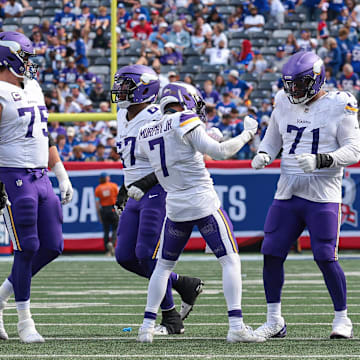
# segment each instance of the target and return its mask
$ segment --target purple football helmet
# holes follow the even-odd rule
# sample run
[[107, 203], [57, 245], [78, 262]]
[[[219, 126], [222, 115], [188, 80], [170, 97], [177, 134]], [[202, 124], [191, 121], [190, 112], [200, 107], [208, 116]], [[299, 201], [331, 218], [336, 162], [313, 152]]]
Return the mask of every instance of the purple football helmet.
[[307, 102], [313, 98], [314, 96], [318, 94], [325, 82], [325, 67], [322, 59], [312, 52], [306, 52], [303, 51], [293, 54], [282, 69], [282, 78], [284, 85], [284, 90], [292, 104], [302, 104]]
[[167, 105], [173, 103], [177, 103], [181, 105], [185, 110], [190, 110], [195, 112], [200, 118], [203, 122], [207, 121], [206, 109], [204, 100], [199, 90], [193, 86], [189, 84], [182, 82], [172, 82], [167, 85], [163, 89], [160, 101], [160, 105], [162, 113], [164, 114]]
[[118, 103], [120, 108], [127, 108], [131, 105], [149, 102], [151, 103], [155, 102], [160, 86], [160, 82], [156, 73], [149, 67], [142, 65], [132, 65], [123, 67], [118, 71], [116, 73], [114, 77], [114, 84], [111, 91], [111, 101], [114, 103]]
[[38, 65], [31, 62], [29, 59], [31, 56], [35, 56], [35, 50], [30, 39], [23, 34], [18, 32], [8, 31], [6, 32], [0, 32], [0, 65], [5, 66], [16, 76], [22, 78], [27, 77], [31, 79], [35, 78], [37, 71]]

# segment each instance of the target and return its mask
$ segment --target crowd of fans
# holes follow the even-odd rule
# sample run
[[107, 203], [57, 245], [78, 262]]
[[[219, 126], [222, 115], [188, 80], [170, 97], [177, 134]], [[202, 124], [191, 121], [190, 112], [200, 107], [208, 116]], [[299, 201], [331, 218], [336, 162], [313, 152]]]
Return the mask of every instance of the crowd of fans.
[[[358, 98], [360, 93], [360, 5], [354, 0], [129, 0], [117, 2], [117, 37], [118, 67], [135, 63], [150, 66], [160, 75], [161, 87], [172, 81], [181, 80], [197, 86], [201, 91], [206, 102], [209, 121], [207, 126], [219, 128], [225, 139], [238, 135], [243, 130], [243, 119], [246, 114], [255, 117], [259, 123], [258, 135], [236, 155], [239, 160], [252, 158], [265, 132], [272, 110], [274, 94], [283, 87], [280, 75], [282, 66], [293, 53], [303, 50], [316, 52], [324, 61], [326, 68], [326, 89], [338, 89], [350, 91]], [[72, 2], [57, 0], [50, 2], [42, 0], [0, 0], [0, 15], [3, 29], [22, 31], [32, 39], [37, 54], [35, 60], [40, 66], [38, 79], [44, 91], [49, 112], [75, 113], [84, 112], [107, 112], [110, 108], [110, 0], [76, 0]], [[53, 123], [50, 130], [56, 141], [63, 160], [84, 161], [120, 160], [115, 148], [116, 122], [98, 122], [94, 123], [75, 123], [66, 128], [63, 124]]]

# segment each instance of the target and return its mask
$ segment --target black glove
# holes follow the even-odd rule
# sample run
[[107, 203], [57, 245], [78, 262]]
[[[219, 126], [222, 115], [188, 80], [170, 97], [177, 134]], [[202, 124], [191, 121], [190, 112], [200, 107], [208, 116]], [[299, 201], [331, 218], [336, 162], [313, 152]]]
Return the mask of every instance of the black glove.
[[143, 191], [144, 194], [148, 192], [151, 188], [157, 184], [158, 184], [158, 180], [156, 177], [154, 172], [152, 173], [151, 173], [137, 181], [131, 184], [130, 184], [129, 188], [133, 186], [137, 187], [138, 188]]
[[120, 216], [124, 209], [127, 202], [128, 198], [127, 190], [124, 184], [123, 184], [120, 189], [118, 193], [116, 202], [114, 206], [116, 213]]
[[333, 163], [333, 158], [328, 154], [316, 154], [316, 166], [318, 169], [331, 167], [331, 166]]
[[8, 200], [8, 196], [5, 189], [5, 185], [4, 183], [0, 181], [0, 214], [2, 214], [5, 207], [10, 204]]

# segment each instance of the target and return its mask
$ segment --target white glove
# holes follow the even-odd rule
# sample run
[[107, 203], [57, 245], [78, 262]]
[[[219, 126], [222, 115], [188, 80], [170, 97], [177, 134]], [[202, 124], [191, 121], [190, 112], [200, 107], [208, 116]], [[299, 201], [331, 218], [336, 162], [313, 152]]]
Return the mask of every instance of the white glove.
[[67, 204], [72, 200], [73, 194], [73, 188], [67, 173], [61, 161], [58, 161], [52, 169], [54, 172], [58, 180], [61, 198], [61, 202], [63, 205]]
[[317, 161], [316, 160], [316, 155], [314, 154], [301, 154], [299, 155], [295, 155], [296, 160], [297, 160], [300, 167], [305, 173], [309, 173], [313, 172], [316, 168]]
[[218, 142], [222, 141], [224, 137], [222, 133], [219, 128], [213, 127], [206, 131], [209, 136], [213, 139]]
[[257, 120], [254, 119], [249, 116], [246, 116], [244, 119], [244, 130], [249, 131], [252, 135], [253, 136], [255, 135], [258, 129], [258, 124]]
[[133, 185], [128, 190], [128, 196], [136, 200], [137, 201], [141, 200], [145, 193], [139, 188]]
[[258, 153], [253, 159], [251, 163], [252, 168], [257, 169], [262, 169], [270, 163], [271, 159], [271, 157], [266, 153]]

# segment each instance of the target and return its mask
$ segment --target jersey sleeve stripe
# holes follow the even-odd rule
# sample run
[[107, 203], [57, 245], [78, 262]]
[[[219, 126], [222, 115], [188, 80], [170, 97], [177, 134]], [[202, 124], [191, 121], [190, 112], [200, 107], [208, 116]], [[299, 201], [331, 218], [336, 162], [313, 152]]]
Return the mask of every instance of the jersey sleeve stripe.
[[193, 117], [185, 121], [180, 123], [180, 127], [182, 127], [190, 123], [201, 119], [198, 117]]
[[344, 109], [349, 110], [354, 112], [358, 112], [358, 109], [350, 106], [348, 105], [344, 107], [346, 108]]

